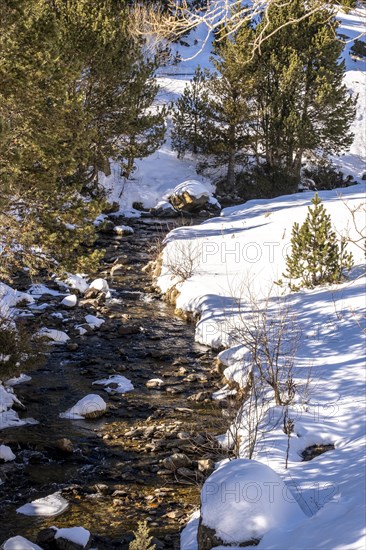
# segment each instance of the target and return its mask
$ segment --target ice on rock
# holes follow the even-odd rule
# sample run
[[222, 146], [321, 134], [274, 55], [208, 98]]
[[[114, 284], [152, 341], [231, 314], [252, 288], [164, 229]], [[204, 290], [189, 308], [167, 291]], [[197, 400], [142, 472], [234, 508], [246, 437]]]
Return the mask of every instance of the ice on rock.
[[71, 408], [64, 413], [60, 413], [60, 417], [66, 419], [77, 420], [87, 418], [95, 418], [101, 416], [105, 411], [107, 407], [106, 403], [99, 395], [95, 394], [89, 394], [80, 400]]
[[18, 513], [29, 516], [45, 516], [49, 517], [59, 515], [67, 509], [69, 505], [68, 501], [61, 496], [59, 492], [57, 492], [42, 498], [38, 499], [24, 505], [16, 510]]

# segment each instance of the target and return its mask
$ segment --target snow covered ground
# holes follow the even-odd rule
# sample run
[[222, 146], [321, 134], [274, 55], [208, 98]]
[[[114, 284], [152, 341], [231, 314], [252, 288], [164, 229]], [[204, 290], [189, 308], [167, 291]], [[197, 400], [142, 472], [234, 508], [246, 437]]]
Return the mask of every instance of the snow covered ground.
[[[278, 421], [283, 411], [281, 407], [270, 407], [271, 429], [262, 429], [253, 457], [276, 471], [286, 483], [304, 513], [302, 520], [295, 524], [269, 529], [257, 548], [296, 549], [362, 549], [366, 544], [364, 527], [365, 505], [364, 419], [365, 415], [365, 335], [362, 329], [365, 323], [365, 297], [364, 254], [357, 246], [349, 245], [354, 255], [355, 264], [346, 283], [293, 293], [275, 284], [283, 275], [293, 221], [303, 222], [314, 193], [305, 193], [268, 200], [258, 200], [224, 210], [221, 217], [210, 220], [198, 226], [179, 228], [168, 235], [164, 254], [165, 268], [159, 280], [160, 287], [164, 292], [177, 281], [169, 268], [172, 257], [191, 264], [187, 280], [178, 283], [177, 308], [199, 315], [195, 339], [211, 346], [228, 348], [220, 357], [227, 367], [225, 374], [229, 381], [243, 381], [245, 352], [236, 331], [251, 309], [253, 299], [258, 305], [264, 301], [273, 315], [277, 315], [279, 304], [285, 302], [295, 320], [300, 336], [294, 361], [294, 372], [297, 396], [287, 412], [295, 425], [289, 439]], [[357, 115], [352, 127], [355, 138], [350, 150], [334, 160], [345, 174], [352, 174], [359, 184], [346, 189], [319, 193], [339, 235], [356, 235], [350, 210], [362, 205], [356, 216], [357, 228], [362, 229], [365, 225], [364, 203], [366, 186], [360, 180], [366, 169], [366, 62], [352, 60], [348, 53], [352, 44], [348, 41], [344, 54], [347, 70], [345, 81], [352, 94], [358, 94]], [[131, 197], [149, 207], [178, 182], [194, 176], [194, 158], [177, 161], [167, 142], [155, 155], [138, 163], [138, 186], [127, 186], [120, 207], [132, 207]], [[168, 99], [183, 90], [185, 72], [192, 71], [194, 64], [204, 65], [208, 58], [205, 48], [203, 62], [200, 57], [187, 61], [181, 73], [176, 67], [176, 76], [166, 75], [161, 81]], [[365, 8], [357, 13], [341, 14], [341, 32], [352, 40], [365, 30]], [[197, 549], [196, 536], [198, 522], [197, 515], [182, 535], [182, 550]], [[303, 463], [301, 453], [311, 445], [334, 445], [334, 449]], [[243, 422], [238, 434], [245, 442], [246, 428]], [[239, 456], [246, 456], [246, 446], [242, 443]], [[115, 198], [118, 187], [114, 186]]]
[[[363, 251], [350, 245], [356, 259], [349, 281], [339, 285], [289, 294], [285, 300], [294, 317], [302, 337], [296, 351], [294, 374], [298, 397], [289, 408], [289, 416], [294, 422], [294, 429], [289, 439], [277, 421], [283, 411], [274, 406], [270, 409], [272, 429], [263, 429], [254, 454], [256, 460], [272, 468], [289, 487], [304, 513], [300, 520], [284, 529], [276, 525], [265, 534], [258, 547], [265, 549], [295, 549], [359, 550], [365, 548], [365, 464], [364, 460], [365, 376], [364, 366], [365, 336], [362, 329], [365, 319], [365, 284]], [[238, 327], [251, 308], [249, 293], [257, 303], [264, 299], [275, 315], [285, 289], [272, 284], [282, 277], [293, 221], [303, 222], [313, 193], [305, 193], [269, 200], [252, 201], [223, 211], [222, 215], [199, 226], [177, 229], [168, 236], [165, 257], [194, 258], [192, 273], [179, 287], [177, 307], [199, 315], [195, 339], [211, 346], [228, 348], [220, 357], [227, 369], [225, 373], [227, 380], [242, 383], [245, 363], [245, 351], [233, 329]], [[118, 166], [114, 164], [111, 177], [101, 177], [111, 199], [119, 203], [121, 212], [131, 216], [140, 214], [132, 208], [133, 202], [141, 202], [145, 208], [152, 208], [184, 180], [197, 179], [211, 193], [213, 183], [196, 174], [196, 162], [192, 156], [179, 161], [171, 150], [168, 136], [166, 143], [149, 158], [137, 161], [137, 169], [130, 181], [120, 178]], [[344, 53], [347, 69], [345, 82], [353, 94], [358, 94], [357, 116], [353, 124], [355, 139], [349, 151], [335, 160], [345, 174], [351, 173], [359, 183], [351, 188], [319, 193], [338, 232], [355, 234], [349, 208], [354, 208], [365, 200], [366, 183], [361, 183], [361, 176], [366, 170], [366, 64], [349, 58], [350, 42]], [[179, 52], [186, 58], [199, 51], [198, 56], [162, 70], [159, 76], [161, 91], [158, 100], [163, 103], [176, 99], [192, 76], [196, 65], [208, 67], [210, 44], [204, 44], [205, 30], [199, 29], [188, 38], [191, 48], [178, 47]], [[0, 385], [0, 428], [21, 424], [31, 420], [20, 420], [11, 406], [16, 398], [12, 391]], [[365, 28], [366, 8], [357, 14], [342, 15], [341, 32], [354, 40]], [[0, 282], [0, 308], [8, 309], [23, 299], [33, 303], [33, 296], [18, 293]], [[76, 419], [91, 408], [102, 411], [105, 405], [92, 396], [63, 414]], [[308, 462], [302, 462], [301, 451], [314, 444], [333, 444], [335, 448]], [[182, 550], [195, 550], [198, 521], [196, 516], [182, 536]], [[39, 548], [22, 539], [7, 543], [6, 549]], [[166, 266], [159, 283], [164, 292], [174, 283]], [[85, 292], [89, 285], [78, 276], [70, 275], [72, 286]], [[361, 209], [357, 215], [358, 228], [365, 225]], [[239, 452], [244, 458], [246, 450], [244, 443]], [[245, 426], [239, 432], [245, 441]]]

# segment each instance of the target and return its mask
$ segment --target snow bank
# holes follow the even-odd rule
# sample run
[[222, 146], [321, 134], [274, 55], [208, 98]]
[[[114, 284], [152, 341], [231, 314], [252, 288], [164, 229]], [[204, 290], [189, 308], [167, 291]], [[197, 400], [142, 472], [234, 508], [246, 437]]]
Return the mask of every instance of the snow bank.
[[130, 380], [125, 377], [121, 375], [111, 375], [109, 378], [103, 379], [93, 382], [93, 385], [100, 385], [105, 386], [105, 391], [110, 392], [116, 392], [122, 394], [134, 390], [134, 387]]
[[10, 386], [5, 388], [0, 382], [0, 430], [7, 428], [21, 426], [27, 424], [37, 424], [38, 422], [31, 418], [20, 419], [16, 411], [13, 410], [12, 407], [14, 403], [20, 403], [19, 399], [15, 395], [13, 390]]
[[7, 308], [14, 307], [19, 303], [24, 300], [28, 303], [34, 303], [34, 298], [30, 294], [18, 291], [14, 289], [2, 282], [0, 282], [0, 313], [3, 308]]
[[80, 400], [71, 408], [64, 413], [60, 413], [60, 417], [73, 420], [83, 419], [85, 418], [99, 416], [104, 413], [107, 408], [107, 404], [99, 395], [95, 394], [89, 394]]
[[205, 482], [201, 492], [201, 516], [202, 524], [214, 530], [217, 536], [225, 543], [239, 543], [262, 538], [265, 533], [275, 528], [288, 528], [304, 520], [305, 516], [291, 493], [278, 475], [271, 468], [253, 460], [239, 459], [228, 462], [216, 470]]
[[30, 503], [24, 505], [16, 510], [18, 513], [29, 516], [44, 516], [49, 517], [58, 515], [65, 511], [68, 508], [69, 504], [61, 495], [58, 491], [56, 493], [46, 496], [46, 497], [35, 500]]

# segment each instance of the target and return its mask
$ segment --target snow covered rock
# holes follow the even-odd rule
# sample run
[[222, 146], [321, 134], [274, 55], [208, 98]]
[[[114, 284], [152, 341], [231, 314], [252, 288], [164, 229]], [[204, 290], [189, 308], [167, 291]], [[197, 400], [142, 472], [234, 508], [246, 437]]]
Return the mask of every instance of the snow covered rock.
[[101, 319], [93, 315], [86, 315], [85, 318], [86, 321], [91, 328], [98, 328], [106, 321], [103, 319]]
[[130, 380], [125, 377], [121, 375], [112, 375], [108, 378], [104, 379], [93, 382], [93, 385], [99, 385], [104, 386], [105, 391], [110, 392], [114, 391], [122, 394], [134, 390], [134, 387]]
[[101, 278], [96, 278], [98, 279], [93, 280], [89, 286], [89, 288], [104, 292], [108, 292], [109, 291], [109, 287], [108, 283], [105, 279]]
[[155, 378], [148, 380], [145, 384], [147, 388], [159, 388], [164, 386], [165, 384], [165, 383], [162, 379], [156, 378]]
[[134, 234], [134, 231], [132, 227], [125, 225], [121, 225], [117, 226], [114, 226], [113, 232], [118, 235], [121, 236], [131, 235]]
[[107, 406], [106, 402], [97, 394], [89, 394], [80, 400], [71, 408], [64, 413], [60, 413], [60, 417], [73, 420], [85, 419], [83, 418], [90, 419], [97, 418], [101, 416], [105, 413]]
[[65, 511], [68, 508], [69, 504], [60, 494], [61, 493], [57, 492], [43, 498], [37, 499], [32, 502], [26, 504], [17, 509], [17, 513], [29, 516], [43, 516], [50, 517], [58, 515]]
[[27, 539], [21, 536], [14, 536], [6, 541], [3, 545], [2, 548], [4, 550], [42, 550], [42, 548], [36, 544], [33, 543]]
[[60, 528], [53, 526], [43, 530], [38, 534], [37, 541], [45, 547], [60, 550], [88, 550], [91, 546], [91, 535], [89, 531], [82, 527]]
[[177, 211], [192, 212], [196, 212], [204, 208], [209, 203], [211, 195], [210, 193], [204, 185], [198, 181], [194, 180], [188, 180], [175, 187], [172, 193], [168, 198], [169, 201]]
[[79, 291], [79, 292], [83, 294], [89, 287], [89, 285], [85, 278], [81, 275], [77, 274], [68, 274], [68, 278], [66, 279], [66, 283], [72, 288]]
[[226, 463], [217, 469], [206, 481], [201, 492], [201, 514], [198, 532], [198, 550], [209, 550], [221, 544], [228, 545], [250, 543], [255, 544], [266, 533], [272, 529], [291, 526], [306, 518], [291, 493], [277, 473], [267, 466], [254, 460], [238, 459]]
[[11, 448], [5, 445], [0, 445], [0, 461], [9, 462], [15, 460], [16, 456], [15, 455], [12, 451]]
[[50, 329], [45, 327], [41, 329], [36, 333], [40, 336], [43, 336], [51, 340], [55, 343], [59, 344], [63, 344], [67, 342], [70, 338], [69, 337], [65, 332], [54, 329]]
[[24, 374], [20, 374], [19, 376], [15, 377], [13, 377], [5, 381], [5, 385], [9, 387], [12, 387], [29, 381], [33, 378], [31, 376]]
[[69, 308], [75, 307], [77, 304], [77, 296], [73, 294], [67, 296], [61, 301], [61, 305], [62, 305]]
[[173, 207], [171, 203], [165, 200], [163, 200], [158, 202], [154, 208], [152, 208], [150, 212], [152, 216], [160, 218], [167, 218], [176, 217], [178, 214], [176, 210]]

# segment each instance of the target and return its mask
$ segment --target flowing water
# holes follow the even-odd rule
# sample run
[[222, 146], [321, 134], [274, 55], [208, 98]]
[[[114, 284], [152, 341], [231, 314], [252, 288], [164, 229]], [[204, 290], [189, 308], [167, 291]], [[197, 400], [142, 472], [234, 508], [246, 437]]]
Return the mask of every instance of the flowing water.
[[[54, 346], [46, 363], [32, 373], [32, 381], [16, 387], [16, 392], [28, 409], [21, 415], [36, 418], [40, 424], [4, 430], [0, 433], [0, 442], [10, 445], [18, 460], [0, 466], [0, 477], [4, 482], [0, 487], [0, 544], [9, 537], [18, 534], [34, 540], [41, 529], [54, 525], [58, 527], [82, 526], [90, 530], [98, 549], [127, 548], [138, 522], [146, 519], [158, 543], [157, 548], [179, 549], [179, 531], [189, 515], [199, 505], [199, 492], [204, 476], [197, 468], [197, 460], [204, 458], [219, 459], [219, 451], [211, 435], [223, 431], [220, 406], [206, 400], [188, 400], [191, 395], [217, 389], [219, 381], [213, 371], [214, 355], [209, 349], [194, 343], [194, 327], [174, 315], [174, 308], [161, 300], [151, 288], [151, 280], [140, 270], [151, 258], [152, 248], [173, 225], [166, 222], [140, 219], [132, 222], [136, 233], [128, 237], [102, 236], [100, 245], [107, 249], [103, 275], [109, 272], [111, 263], [119, 257], [126, 266], [118, 277], [107, 277], [113, 292], [111, 306], [101, 304], [99, 311], [107, 320], [102, 328], [84, 336], [73, 334], [71, 329], [87, 312], [85, 307], [66, 312], [69, 320], [63, 323], [64, 330], [72, 334], [71, 346]], [[31, 518], [15, 513], [19, 506], [59, 490], [70, 503], [68, 510], [56, 518]], [[88, 393], [99, 393], [108, 403], [108, 413], [100, 419], [73, 421], [59, 418], [59, 413], [66, 410]], [[135, 390], [124, 394], [109, 394], [92, 383], [111, 374], [121, 374], [132, 380]], [[162, 467], [161, 461], [175, 452], [186, 453], [193, 462], [190, 472], [172, 474]], [[60, 452], [57, 441], [62, 438], [70, 439], [74, 448], [74, 453]], [[146, 380], [160, 377], [165, 383], [163, 389], [146, 389]], [[49, 310], [38, 314], [40, 320], [48, 327], [53, 318]], [[123, 335], [118, 328], [121, 323], [130, 328]]]

